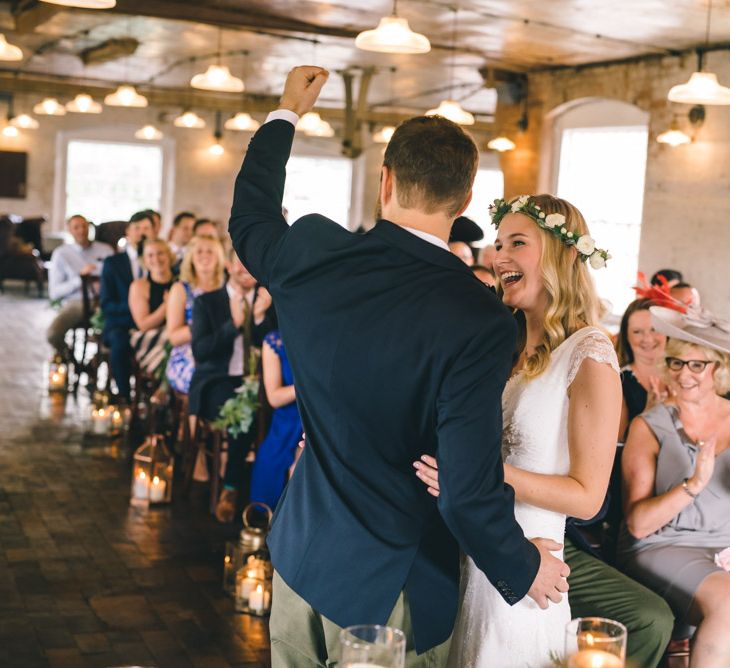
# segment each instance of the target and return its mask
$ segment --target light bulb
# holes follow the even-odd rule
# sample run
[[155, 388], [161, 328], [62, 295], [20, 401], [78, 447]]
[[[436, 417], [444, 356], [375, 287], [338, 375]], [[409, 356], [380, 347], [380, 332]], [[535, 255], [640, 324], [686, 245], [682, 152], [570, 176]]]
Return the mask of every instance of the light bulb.
[[224, 154], [224, 147], [219, 143], [221, 142], [217, 141], [211, 145], [208, 150], [212, 156], [220, 156]]

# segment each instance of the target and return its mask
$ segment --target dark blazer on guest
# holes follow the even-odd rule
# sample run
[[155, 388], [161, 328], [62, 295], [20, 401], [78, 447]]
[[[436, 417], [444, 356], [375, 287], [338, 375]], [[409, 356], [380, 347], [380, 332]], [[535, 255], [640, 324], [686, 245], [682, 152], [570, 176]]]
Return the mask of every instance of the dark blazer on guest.
[[[459, 597], [459, 545], [472, 559], [511, 605], [527, 594], [539, 567], [539, 552], [525, 537], [514, 517], [514, 491], [504, 483], [501, 455], [501, 395], [510, 370], [517, 329], [511, 314], [456, 256], [383, 219], [368, 234], [357, 235], [319, 214], [304, 215], [289, 228], [281, 213], [285, 172], [295, 128], [285, 120], [274, 120], [263, 125], [251, 141], [236, 184], [229, 230], [237, 253], [250, 272], [271, 291], [297, 386], [297, 401], [307, 439], [302, 458], [278, 505], [269, 539], [273, 563], [283, 580], [316, 610], [339, 625], [385, 623], [402, 589], [407, 594], [418, 653], [445, 641], [452, 631]], [[415, 475], [412, 464], [422, 453], [436, 454], [440, 468], [441, 495], [437, 502]]]
[[[200, 393], [208, 381], [228, 375], [228, 368], [233, 351], [235, 338], [240, 333], [233, 322], [227, 290], [225, 284], [222, 288], [202, 294], [195, 299], [193, 307], [192, 332], [192, 348], [195, 361], [195, 369], [189, 389], [189, 398], [192, 414], [198, 414], [195, 410], [200, 404]], [[259, 326], [252, 322], [251, 344], [260, 347], [266, 334], [276, 328], [272, 306]]]
[[105, 259], [102, 268], [100, 286], [100, 301], [104, 319], [104, 330], [119, 328], [131, 329], [135, 326], [129, 307], [128, 298], [129, 288], [133, 279], [131, 262], [126, 252], [120, 252]]

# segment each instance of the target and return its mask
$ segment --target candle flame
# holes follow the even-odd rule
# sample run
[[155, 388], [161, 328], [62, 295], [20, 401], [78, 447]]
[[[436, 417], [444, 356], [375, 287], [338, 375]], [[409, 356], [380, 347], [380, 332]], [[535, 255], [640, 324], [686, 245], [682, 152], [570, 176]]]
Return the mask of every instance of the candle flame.
[[100, 408], [98, 411], [98, 414], [100, 417], [104, 417], [105, 415], [105, 410], [104, 408]]
[[259, 584], [258, 586], [257, 584], [256, 591], [258, 593], [263, 593], [263, 586]]
[[586, 643], [589, 646], [593, 646], [595, 642], [594, 636], [591, 633], [587, 633], [585, 637]]
[[144, 479], [146, 476], [145, 472], [144, 471], [140, 471], [138, 476], [140, 479]]
[[153, 479], [153, 484], [155, 485], [159, 484], [160, 480], [158, 476], [154, 476]]
[[226, 563], [230, 563], [231, 559], [229, 555], [226, 555], [224, 559], [225, 564]]

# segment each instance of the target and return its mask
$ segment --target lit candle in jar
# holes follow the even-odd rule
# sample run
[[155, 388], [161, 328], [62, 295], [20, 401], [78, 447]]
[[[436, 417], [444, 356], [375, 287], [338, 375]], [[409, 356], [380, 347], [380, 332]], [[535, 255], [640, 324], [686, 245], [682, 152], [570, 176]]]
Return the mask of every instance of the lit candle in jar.
[[108, 433], [110, 424], [110, 413], [107, 408], [102, 407], [97, 409], [92, 409], [92, 433], [97, 434], [104, 435]]
[[270, 596], [269, 592], [265, 591], [263, 585], [258, 584], [255, 589], [250, 593], [248, 606], [251, 611], [257, 613], [262, 613], [268, 609], [268, 605], [270, 600]]
[[583, 649], [568, 658], [568, 668], [623, 668], [624, 664], [623, 660], [617, 656], [601, 650], [591, 649]]
[[249, 599], [251, 592], [255, 589], [257, 585], [261, 586], [256, 578], [249, 577], [239, 579], [237, 586], [237, 597], [243, 601], [245, 605]]
[[149, 499], [149, 480], [144, 470], [140, 470], [136, 476], [133, 487], [133, 497], [139, 499]]
[[[149, 490], [149, 501], [152, 503], [157, 503], [165, 501], [166, 480], [161, 480], [158, 476], [154, 476]], [[144, 475], [144, 472], [140, 473]]]
[[113, 409], [111, 413], [111, 424], [114, 431], [120, 430], [124, 423], [123, 415], [121, 411], [117, 409]]
[[65, 389], [66, 385], [66, 370], [64, 366], [58, 366], [49, 373], [49, 390], [56, 391]]

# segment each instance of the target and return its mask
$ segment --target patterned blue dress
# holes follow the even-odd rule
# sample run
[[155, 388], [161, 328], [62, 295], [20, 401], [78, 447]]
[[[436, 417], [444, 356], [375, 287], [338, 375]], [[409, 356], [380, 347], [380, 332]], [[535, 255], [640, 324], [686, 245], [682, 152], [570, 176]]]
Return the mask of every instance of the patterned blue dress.
[[[302, 434], [302, 426], [296, 402], [274, 409], [270, 428], [265, 439], [259, 447], [252, 473], [251, 486], [251, 501], [264, 503], [274, 510], [286, 484], [288, 471], [293, 461], [297, 446]], [[294, 385], [293, 374], [284, 349], [279, 331], [275, 330], [266, 335], [264, 341], [278, 354], [281, 364], [283, 386]]]
[[[189, 390], [191, 380], [195, 369], [195, 363], [190, 342], [173, 347], [170, 354], [166, 371], [166, 376], [170, 386], [173, 390], [187, 394]], [[189, 327], [192, 323], [193, 303], [195, 298], [204, 292], [200, 288], [193, 288], [189, 283], [183, 281], [182, 284], [185, 290], [186, 297], [185, 308], [185, 322]]]

